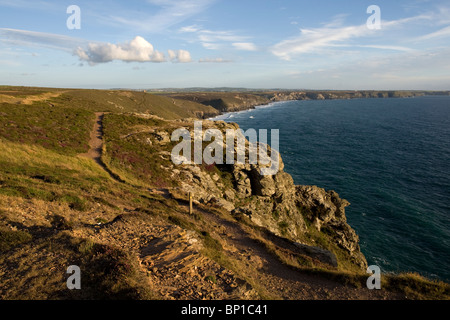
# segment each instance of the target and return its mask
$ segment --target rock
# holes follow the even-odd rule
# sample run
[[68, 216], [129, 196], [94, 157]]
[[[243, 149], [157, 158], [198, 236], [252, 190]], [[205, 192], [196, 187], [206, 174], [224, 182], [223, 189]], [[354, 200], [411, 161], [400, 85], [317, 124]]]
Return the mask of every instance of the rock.
[[330, 235], [335, 243], [350, 253], [355, 263], [363, 268], [367, 266], [367, 261], [360, 251], [359, 238], [355, 231], [347, 224], [347, 220], [345, 214], [345, 208], [349, 205], [348, 201], [341, 199], [335, 191], [327, 191], [316, 186], [297, 186], [297, 202], [298, 206], [303, 208], [305, 218], [312, 222], [318, 231], [325, 229], [326, 233]]
[[252, 192], [254, 195], [261, 196], [265, 196], [269, 197], [275, 194], [276, 190], [275, 180], [274, 182], [273, 176], [264, 176], [260, 174], [259, 169], [260, 168], [254, 168], [251, 172], [251, 184], [253, 187]]
[[158, 143], [162, 145], [170, 143], [171, 141], [170, 137], [168, 133], [164, 131], [157, 131], [157, 132], [153, 134], [157, 142]]
[[239, 166], [234, 166], [233, 171], [234, 180], [236, 185], [236, 189], [237, 193], [240, 198], [245, 198], [251, 196], [252, 194], [251, 180], [248, 176], [247, 172], [240, 170]]
[[304, 254], [318, 260], [322, 262], [330, 265], [334, 267], [338, 267], [337, 259], [336, 258], [335, 254], [327, 250], [317, 247], [305, 245], [297, 242], [293, 244], [298, 248], [300, 253]]
[[217, 205], [218, 205], [226, 210], [231, 212], [232, 211], [236, 208], [235, 207], [233, 203], [225, 200], [226, 199], [218, 199], [217, 201]]
[[326, 192], [324, 189], [314, 186], [297, 186], [296, 189], [298, 204], [303, 207], [308, 208], [306, 216], [310, 221], [315, 221], [320, 232], [321, 225], [326, 224], [332, 221], [346, 223], [345, 208], [350, 204], [347, 200], [340, 199], [337, 193], [333, 191]]
[[235, 192], [232, 190], [228, 189], [226, 190], [225, 190], [224, 194], [224, 198], [229, 201], [234, 201], [235, 199]]

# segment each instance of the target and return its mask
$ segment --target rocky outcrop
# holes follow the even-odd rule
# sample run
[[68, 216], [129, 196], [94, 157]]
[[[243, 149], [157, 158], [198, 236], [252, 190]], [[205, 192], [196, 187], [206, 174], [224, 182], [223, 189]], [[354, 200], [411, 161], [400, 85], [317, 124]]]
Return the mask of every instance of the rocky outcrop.
[[[173, 179], [180, 182], [180, 188], [185, 193], [192, 193], [194, 202], [221, 207], [236, 216], [243, 215], [248, 217], [253, 223], [268, 230], [277, 236], [284, 237], [302, 246], [300, 239], [305, 239], [308, 233], [308, 225], [327, 235], [335, 243], [352, 257], [353, 262], [362, 268], [366, 266], [366, 260], [360, 251], [358, 235], [347, 223], [344, 208], [350, 204], [341, 198], [335, 191], [329, 191], [313, 186], [296, 186], [291, 176], [283, 171], [284, 167], [283, 161], [279, 157], [279, 171], [271, 175], [261, 175], [260, 170], [267, 165], [257, 164], [249, 164], [248, 153], [249, 144], [247, 140], [246, 149], [246, 160], [245, 164], [240, 163], [219, 165], [183, 165], [177, 166], [171, 165], [166, 170], [172, 172]], [[224, 132], [228, 129], [237, 129], [237, 125], [223, 122], [203, 121], [203, 130], [216, 128]], [[323, 251], [310, 249], [310, 253], [326, 258], [327, 263], [334, 265], [332, 255], [328, 255]], [[170, 160], [170, 152], [164, 152], [160, 155], [166, 160]], [[155, 143], [165, 143], [167, 139], [159, 139], [154, 135]], [[234, 149], [236, 155], [238, 150], [236, 145]], [[270, 155], [270, 146], [266, 146]]]
[[318, 231], [321, 231], [331, 236], [334, 242], [349, 253], [356, 264], [363, 268], [367, 266], [367, 262], [360, 250], [359, 242], [359, 238], [355, 231], [347, 222], [345, 212], [345, 208], [351, 204], [348, 201], [340, 198], [338, 194], [334, 191], [327, 191], [316, 186], [296, 186], [297, 203], [302, 209], [304, 218], [308, 220]]

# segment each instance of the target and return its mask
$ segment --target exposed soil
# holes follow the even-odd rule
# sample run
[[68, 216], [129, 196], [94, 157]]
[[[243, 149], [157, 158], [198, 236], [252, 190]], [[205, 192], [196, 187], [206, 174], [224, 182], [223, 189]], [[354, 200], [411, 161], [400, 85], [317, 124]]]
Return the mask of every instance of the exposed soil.
[[103, 163], [101, 159], [102, 154], [103, 140], [103, 121], [104, 113], [95, 113], [96, 118], [94, 126], [91, 132], [89, 144], [90, 148], [88, 153], [84, 155], [92, 159], [97, 163], [103, 166]]
[[[250, 263], [256, 266], [259, 272], [254, 274], [255, 281], [258, 283], [263, 283], [271, 292], [284, 299], [293, 300], [322, 300], [326, 299], [347, 300], [367, 300], [402, 299], [401, 295], [395, 294], [381, 290], [369, 290], [366, 288], [355, 288], [346, 286], [338, 282], [318, 276], [305, 273], [290, 267], [284, 264], [273, 254], [267, 251], [264, 245], [251, 237], [242, 227], [239, 223], [230, 221], [210, 212], [198, 208], [194, 209], [223, 233], [224, 237], [231, 246], [236, 248], [239, 253], [246, 255]], [[284, 246], [279, 248], [283, 250], [289, 250], [284, 243], [278, 242]]]
[[103, 120], [105, 113], [101, 112], [97, 112], [99, 113], [95, 113], [96, 119], [92, 131], [91, 131], [89, 144], [90, 148], [88, 152], [79, 156], [87, 157], [93, 160], [107, 172], [110, 176], [110, 177], [118, 182], [124, 182], [122, 179], [111, 171], [102, 160], [103, 144]]

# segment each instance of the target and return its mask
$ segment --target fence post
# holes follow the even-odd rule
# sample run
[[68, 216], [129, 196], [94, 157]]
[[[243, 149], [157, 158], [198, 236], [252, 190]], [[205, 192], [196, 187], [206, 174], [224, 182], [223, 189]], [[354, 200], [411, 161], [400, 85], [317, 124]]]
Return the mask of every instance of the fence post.
[[193, 204], [192, 200], [193, 202], [192, 194], [193, 193], [189, 192], [189, 214], [192, 215], [193, 213]]

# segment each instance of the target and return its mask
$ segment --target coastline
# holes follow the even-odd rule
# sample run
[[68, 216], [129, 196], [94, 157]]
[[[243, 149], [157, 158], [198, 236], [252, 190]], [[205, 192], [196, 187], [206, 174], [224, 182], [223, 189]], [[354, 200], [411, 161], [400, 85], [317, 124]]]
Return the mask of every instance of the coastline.
[[249, 111], [258, 109], [275, 107], [278, 105], [284, 104], [288, 102], [291, 102], [293, 100], [288, 100], [284, 101], [281, 101], [271, 102], [267, 104], [264, 104], [256, 106], [246, 109], [238, 111], [226, 112], [214, 117], [205, 119], [205, 120], [214, 121], [224, 121], [233, 118], [233, 115], [238, 114], [249, 112]]
[[[329, 100], [344, 100], [369, 99], [414, 98], [428, 96], [450, 96], [450, 91], [440, 91], [436, 92], [428, 91], [363, 91], [271, 91], [255, 93], [237, 93], [231, 98], [228, 92], [209, 92], [205, 94], [200, 92], [194, 93], [173, 95], [169, 94], [169, 96], [197, 102], [214, 108], [221, 114], [212, 116], [205, 119], [215, 121], [229, 119], [225, 117], [235, 114], [264, 107], [271, 107], [279, 103], [294, 101]], [[201, 95], [203, 100], [199, 99]]]

